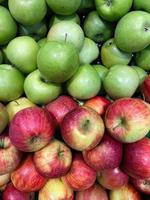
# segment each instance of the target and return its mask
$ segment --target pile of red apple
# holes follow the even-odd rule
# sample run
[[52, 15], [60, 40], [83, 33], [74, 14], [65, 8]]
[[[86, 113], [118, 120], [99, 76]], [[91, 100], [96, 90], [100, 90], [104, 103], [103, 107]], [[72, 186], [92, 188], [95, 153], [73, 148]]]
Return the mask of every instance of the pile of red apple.
[[136, 0], [35, 0], [0, 0], [0, 199], [5, 200], [138, 200], [150, 199], [150, 74], [150, 1]]

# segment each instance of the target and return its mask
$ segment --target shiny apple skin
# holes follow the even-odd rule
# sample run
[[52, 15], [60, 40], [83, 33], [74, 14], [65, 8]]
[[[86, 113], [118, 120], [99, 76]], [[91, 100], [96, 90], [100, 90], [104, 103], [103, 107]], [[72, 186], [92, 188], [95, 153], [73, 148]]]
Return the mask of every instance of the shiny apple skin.
[[104, 116], [106, 111], [108, 107], [111, 103], [108, 99], [101, 96], [96, 96], [88, 100], [84, 103], [84, 106], [90, 107], [91, 108], [97, 112], [102, 116]]
[[130, 184], [128, 184], [120, 188], [115, 190], [111, 190], [109, 196], [109, 200], [142, 200], [140, 193]]
[[76, 193], [75, 200], [108, 200], [108, 196], [107, 193], [104, 188], [97, 184], [95, 184], [88, 189], [83, 191], [77, 192]]
[[63, 176], [67, 173], [70, 168], [72, 161], [72, 154], [70, 148], [66, 146], [63, 142], [59, 141], [60, 140], [52, 139], [49, 144], [40, 150], [34, 153], [34, 161], [36, 168], [39, 173], [45, 177], [50, 178], [55, 178]]
[[12, 172], [11, 176], [11, 180], [14, 186], [19, 190], [23, 192], [32, 192], [40, 190], [44, 185], [45, 184], [47, 179], [43, 177], [43, 176], [39, 174], [35, 167], [33, 160], [33, 156], [32, 155], [28, 155], [23, 161], [19, 167], [16, 170]]
[[81, 153], [80, 152], [76, 152], [73, 158], [72, 164], [70, 169], [66, 176], [63, 177], [63, 178], [70, 187], [75, 191], [81, 191], [90, 188], [94, 183], [96, 179], [96, 171], [90, 167], [86, 164]]
[[105, 127], [104, 128], [104, 123], [102, 119], [98, 114], [97, 112], [92, 109], [85, 106], [80, 106], [73, 110], [67, 114], [65, 116], [61, 124], [61, 134], [65, 142], [72, 148], [79, 151], [82, 151], [86, 149], [91, 149], [93, 148], [99, 143], [103, 136]]
[[118, 100], [117, 100], [110, 105], [107, 110], [105, 116], [105, 124], [107, 129], [111, 136], [115, 138], [117, 140], [124, 143], [132, 143], [140, 140], [146, 136], [150, 129], [150, 112], [147, 106], [145, 105], [141, 99], [135, 98], [122, 98]]
[[110, 190], [114, 190], [119, 188], [127, 184], [129, 179], [128, 175], [126, 175], [118, 166], [117, 168], [104, 170], [100, 172], [98, 172], [97, 176], [97, 180], [99, 183], [100, 184], [105, 188]]
[[30, 194], [28, 193], [22, 192], [18, 190], [14, 187], [12, 183], [9, 183], [6, 187], [2, 195], [3, 200], [30, 200]]
[[74, 200], [74, 195], [73, 191], [65, 181], [62, 180], [64, 179], [58, 178], [53, 178], [55, 179], [51, 178], [53, 179], [49, 179], [45, 185], [39, 192], [38, 200]]
[[30, 107], [22, 110], [17, 113], [16, 114], [12, 120], [10, 124], [9, 133], [10, 138], [13, 144], [20, 150], [26, 152], [34, 152], [42, 148], [49, 143], [49, 142], [53, 136], [56, 124], [55, 121], [48, 111], [42, 108], [38, 107]]
[[0, 175], [3, 175], [7, 173], [10, 173], [16, 169], [16, 168], [19, 164], [22, 158], [22, 152], [17, 149], [12, 143], [9, 137], [10, 136], [2, 135], [0, 137]]
[[125, 172], [126, 173], [130, 176], [134, 178], [138, 178], [145, 179], [150, 177], [150, 140], [150, 139], [146, 137], [141, 140], [137, 142], [129, 144], [126, 144], [124, 147], [124, 155], [123, 160], [122, 167]]
[[122, 158], [122, 143], [121, 143], [117, 141], [107, 134], [105, 133], [103, 138], [101, 142], [94, 148], [90, 150], [84, 151], [83, 152], [83, 156], [86, 163], [91, 167], [97, 171], [100, 171], [108, 169], [112, 169], [117, 167], [120, 165]]
[[58, 125], [60, 125], [60, 124], [62, 121], [65, 115], [69, 112], [77, 107], [78, 107], [78, 105], [76, 101], [70, 96], [64, 95], [59, 96], [56, 100], [55, 100], [46, 105], [45, 107], [56, 119]]

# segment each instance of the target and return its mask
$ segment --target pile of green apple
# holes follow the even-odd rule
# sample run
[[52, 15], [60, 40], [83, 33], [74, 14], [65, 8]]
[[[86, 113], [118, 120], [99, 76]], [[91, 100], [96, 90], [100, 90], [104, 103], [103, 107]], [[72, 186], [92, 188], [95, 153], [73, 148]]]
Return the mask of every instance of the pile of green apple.
[[150, 194], [150, 87], [150, 1], [142, 0], [0, 0], [0, 183], [1, 199], [6, 200], [74, 200], [137, 200], [148, 199]]

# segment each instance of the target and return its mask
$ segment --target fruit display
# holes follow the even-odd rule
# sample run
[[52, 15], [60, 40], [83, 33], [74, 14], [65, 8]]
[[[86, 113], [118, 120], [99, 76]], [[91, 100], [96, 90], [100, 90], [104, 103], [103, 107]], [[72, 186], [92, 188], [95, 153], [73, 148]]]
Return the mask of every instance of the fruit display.
[[0, 0], [0, 200], [150, 200], [150, 2], [139, 0], [36, 0]]

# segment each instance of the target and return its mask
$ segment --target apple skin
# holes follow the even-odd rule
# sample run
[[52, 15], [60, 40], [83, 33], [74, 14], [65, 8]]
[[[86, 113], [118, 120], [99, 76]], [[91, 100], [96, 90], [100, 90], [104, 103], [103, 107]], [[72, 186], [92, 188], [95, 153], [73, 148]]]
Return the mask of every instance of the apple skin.
[[149, 103], [150, 103], [150, 75], [147, 76], [147, 77], [143, 82], [141, 87], [141, 91], [143, 95], [145, 100]]
[[81, 3], [79, 8], [78, 9], [78, 13], [85, 14], [94, 9], [95, 5], [94, 0], [81, 0]]
[[112, 38], [108, 40], [102, 45], [101, 50], [101, 60], [104, 66], [106, 66], [108, 68], [112, 67], [113, 65], [120, 64], [126, 65], [129, 64], [130, 61], [132, 57], [132, 53], [130, 53], [124, 52], [119, 49], [118, 48], [115, 43], [114, 38]]
[[59, 0], [59, 2], [58, 2], [54, 0], [46, 0], [47, 4], [52, 11], [57, 14], [62, 15], [70, 15], [76, 12], [79, 7], [81, 3], [81, 0], [71, 0], [73, 1], [67, 0]]
[[89, 107], [96, 111], [99, 115], [104, 116], [106, 111], [108, 107], [111, 103], [108, 99], [102, 96], [96, 96], [88, 100], [84, 103], [84, 107], [85, 106]]
[[142, 200], [140, 193], [130, 184], [129, 184], [127, 185], [126, 185], [118, 189], [110, 191], [109, 198], [111, 200]]
[[[121, 18], [117, 24], [115, 31], [114, 38], [115, 36], [115, 42], [118, 48], [126, 52], [137, 52], [142, 50], [148, 46], [150, 42], [150, 32], [148, 31], [150, 27], [150, 14], [144, 11], [132, 11], [130, 12], [129, 12]], [[138, 26], [135, 25], [135, 20], [139, 21], [138, 22]], [[127, 36], [128, 34], [128, 38]]]
[[10, 180], [10, 173], [5, 174], [1, 175], [0, 176], [0, 188], [7, 184]]
[[139, 85], [139, 81], [140, 82], [138, 74], [134, 69], [127, 65], [123, 65], [119, 64], [117, 65], [113, 65], [109, 70], [103, 82], [104, 88], [106, 92], [111, 98], [115, 100], [120, 98], [127, 97], [132, 97]]
[[133, 69], [136, 70], [137, 74], [138, 72], [140, 82], [139, 85], [139, 91], [143, 82], [146, 78], [148, 75], [146, 71], [140, 67], [136, 66], [132, 66]]
[[53, 100], [59, 96], [61, 94], [62, 90], [61, 84], [57, 83], [49, 82], [44, 80], [39, 70], [35, 70], [26, 77], [24, 83], [24, 91], [29, 100], [36, 104], [41, 105], [43, 105]]
[[8, 113], [6, 108], [1, 102], [0, 104], [0, 133], [2, 133], [4, 129], [5, 129], [8, 124], [9, 120]]
[[74, 200], [74, 195], [73, 191], [65, 181], [61, 178], [52, 178], [54, 179], [49, 179], [42, 189], [39, 192], [38, 200], [55, 200], [53, 199], [62, 200]]
[[79, 55], [80, 60], [80, 64], [89, 64], [91, 63], [98, 58], [99, 53], [99, 49], [95, 42], [92, 39], [85, 37], [84, 43]]
[[41, 149], [42, 148], [47, 145], [53, 136], [56, 124], [55, 121], [48, 111], [42, 108], [38, 107], [30, 107], [22, 110], [17, 113], [16, 114], [12, 120], [10, 124], [9, 131], [9, 135], [12, 142], [16, 147], [22, 151], [29, 152], [34, 152]]
[[[11, 65], [5, 64], [1, 64], [0, 67], [0, 101], [4, 102], [8, 102], [14, 100], [18, 98], [22, 95], [23, 91], [24, 77], [22, 73]], [[5, 81], [5, 85], [4, 83]]]
[[134, 10], [146, 10], [144, 11], [150, 12], [150, 6], [149, 1], [138, 0], [134, 0], [133, 2], [133, 6]]
[[30, 101], [30, 100], [25, 97], [21, 97], [17, 99], [10, 102], [6, 105], [6, 107], [9, 117], [9, 121], [11, 121], [16, 113], [25, 108], [37, 106], [35, 104]]
[[89, 188], [89, 189], [82, 191], [76, 192], [75, 200], [94, 200], [92, 199], [97, 200], [108, 200], [107, 192], [106, 192], [104, 188], [97, 184], [94, 184], [94, 185]]
[[82, 29], [76, 22], [70, 21], [62, 21], [58, 23], [53, 25], [50, 29], [47, 36], [47, 41], [64, 41], [62, 42], [70, 43], [74, 45], [78, 51], [79, 52], [82, 48], [84, 41], [84, 33]]
[[35, 166], [38, 172], [45, 177], [50, 178], [57, 178], [66, 175], [70, 168], [72, 160], [72, 154], [70, 149], [62, 142], [58, 140], [54, 139], [50, 141], [50, 143], [39, 151], [35, 152], [33, 159], [34, 161]]
[[11, 40], [7, 46], [6, 50], [6, 54], [8, 59], [11, 63], [12, 64], [23, 73], [28, 74], [35, 70], [37, 67], [37, 56], [39, 49], [39, 47], [37, 43], [32, 37], [28, 36], [19, 36]]
[[99, 143], [103, 136], [104, 132], [104, 124], [102, 119], [98, 114], [97, 112], [90, 108], [84, 106], [80, 106], [71, 111], [65, 115], [62, 122], [60, 127], [61, 129], [61, 134], [66, 144], [72, 148], [79, 151], [88, 150], [93, 148]]
[[54, 116], [56, 120], [58, 125], [60, 125], [65, 115], [69, 112], [78, 107], [78, 105], [76, 101], [70, 96], [66, 95], [60, 95], [58, 98], [51, 102], [46, 105], [45, 107], [50, 113], [50, 114]]
[[94, 148], [90, 150], [83, 151], [83, 156], [86, 163], [91, 167], [97, 171], [101, 171], [107, 169], [112, 169], [118, 167], [119, 167], [120, 164], [122, 159], [122, 144], [119, 142], [115, 140], [105, 133], [103, 138], [98, 145]]
[[25, 25], [26, 26], [30, 26], [42, 21], [42, 20], [45, 16], [47, 11], [47, 8], [45, 0], [40, 0], [37, 2], [36, 0], [28, 1], [28, 2], [25, 0], [9, 0], [8, 2], [8, 6], [11, 13], [14, 19], [21, 24]]
[[[66, 88], [68, 93], [73, 97], [79, 100], [86, 100], [91, 98], [97, 95], [101, 88], [101, 81], [99, 76], [96, 70], [92, 65], [88, 64], [80, 65], [76, 73], [72, 76], [70, 80], [67, 81], [67, 83]], [[88, 88], [87, 86], [88, 83]]]
[[11, 15], [9, 11], [9, 10], [2, 6], [0, 6], [0, 21], [1, 27], [3, 30], [2, 32], [1, 30], [0, 37], [0, 45], [5, 45], [15, 37], [17, 32], [17, 25], [15, 21]]
[[125, 173], [134, 178], [136, 178], [145, 179], [150, 177], [150, 167], [149, 169], [150, 161], [150, 139], [146, 137], [139, 141], [129, 144], [125, 144], [124, 149], [124, 155], [123, 160], [122, 167], [125, 172]]
[[150, 178], [146, 179], [142, 179], [130, 178], [130, 181], [137, 190], [148, 195], [150, 195]]
[[104, 170], [100, 172], [97, 173], [97, 179], [98, 183], [104, 187], [105, 188], [110, 190], [114, 190], [119, 188], [127, 184], [129, 179], [128, 175], [126, 175], [118, 166], [117, 168]]
[[18, 166], [21, 160], [22, 156], [22, 152], [19, 151], [12, 143], [10, 139], [7, 135], [4, 134], [0, 136], [0, 163], [1, 161], [0, 170], [0, 175], [4, 175], [5, 174], [10, 173], [15, 170], [17, 166]]
[[94, 183], [96, 179], [96, 171], [86, 164], [86, 163], [83, 158], [82, 154], [80, 152], [76, 152], [73, 157], [73, 159], [71, 167], [69, 171], [66, 176], [63, 177], [64, 181], [75, 191], [82, 191], [91, 187]]
[[37, 56], [37, 62], [38, 68], [40, 72], [42, 77], [46, 80], [51, 81], [49, 82], [61, 83], [66, 81], [72, 77], [73, 75], [77, 70], [79, 66], [79, 55], [76, 49], [72, 44], [60, 41], [49, 41], [42, 47], [40, 49]]
[[30, 194], [28, 193], [22, 192], [18, 190], [14, 187], [12, 183], [9, 183], [6, 187], [4, 191], [3, 192], [2, 196], [3, 200], [30, 200]]
[[107, 21], [113, 22], [118, 20], [128, 12], [129, 12], [130, 9], [132, 5], [133, 1], [134, 0], [121, 0], [123, 1], [118, 0], [111, 2], [113, 1], [105, 0], [95, 0], [95, 5], [98, 13], [101, 17]]
[[89, 38], [95, 41], [96, 42], [103, 42], [110, 38], [113, 34], [113, 30], [114, 28], [112, 24], [106, 21], [99, 17], [98, 13], [94, 10], [94, 11], [89, 12], [85, 19], [83, 27], [84, 29], [85, 35]]
[[149, 131], [150, 129], [150, 122], [149, 124], [150, 118], [150, 111], [149, 109], [141, 99], [129, 98], [122, 98], [118, 100], [117, 100], [110, 105], [107, 110], [105, 116], [105, 125], [110, 135], [116, 139], [117, 140], [124, 143], [130, 143], [135, 142], [144, 138]]
[[32, 154], [28, 154], [26, 158], [24, 158], [24, 159], [19, 166], [18, 166], [16, 170], [14, 170], [11, 174], [11, 180], [15, 188], [19, 190], [19, 191], [26, 192], [32, 192], [40, 190], [45, 184], [47, 180], [46, 178], [39, 174], [35, 167], [33, 160], [33, 158]]

